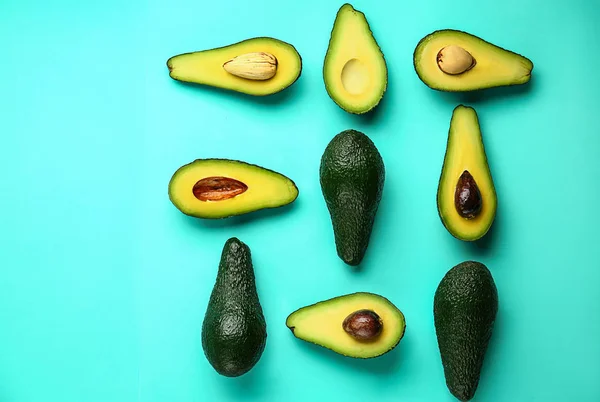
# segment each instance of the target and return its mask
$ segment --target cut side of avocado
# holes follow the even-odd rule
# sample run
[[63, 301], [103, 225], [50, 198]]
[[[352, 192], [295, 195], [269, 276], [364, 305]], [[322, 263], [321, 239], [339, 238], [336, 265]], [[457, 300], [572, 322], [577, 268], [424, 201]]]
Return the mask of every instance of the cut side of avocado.
[[342, 355], [355, 358], [371, 358], [383, 355], [396, 347], [404, 335], [406, 325], [403, 313], [385, 297], [376, 294], [365, 292], [357, 292], [322, 301], [299, 309], [290, 314], [286, 321], [286, 325], [292, 332], [296, 338], [324, 347]]
[[458, 105], [453, 112], [447, 142], [447, 146], [437, 192], [437, 203], [439, 216], [446, 229], [456, 238], [466, 241], [473, 241], [481, 238], [488, 232], [494, 220], [497, 206], [497, 197], [485, 150], [478, 119], [476, 112], [473, 108], [462, 105]]
[[337, 13], [324, 62], [323, 71], [325, 86], [330, 98], [344, 110], [350, 113], [357, 114], [367, 113], [377, 106], [384, 95], [387, 87], [387, 68], [384, 56], [372, 32], [364, 14], [356, 10], [349, 4], [344, 4]]
[[[227, 46], [177, 55], [168, 59], [167, 64], [171, 78], [180, 81], [211, 86], [257, 96], [270, 95], [279, 92], [293, 84], [301, 76], [302, 66], [301, 57], [295, 48], [290, 44], [271, 37], [258, 37], [245, 40]], [[243, 70], [250, 73], [237, 75], [231, 73], [232, 69], [225, 67], [235, 59], [243, 59], [244, 64], [238, 63], [237, 71]], [[257, 59], [252, 57], [267, 56], [273, 62], [269, 65], [265, 65], [264, 59]], [[262, 77], [259, 75], [268, 67], [271, 73]], [[257, 79], [245, 78], [244, 75], [258, 77]]]
[[524, 84], [530, 81], [533, 65], [532, 61], [521, 55], [497, 46], [471, 34], [458, 30], [446, 29], [433, 32], [421, 39], [415, 49], [413, 57], [414, 67], [419, 78], [430, 88], [443, 91], [454, 92], [472, 91], [494, 87]]
[[213, 219], [223, 218], [252, 212], [263, 209], [280, 207], [292, 203], [297, 197], [299, 193], [298, 189], [292, 180], [281, 174], [259, 166], [240, 161], [224, 159], [198, 159], [179, 168], [173, 175], [169, 183], [168, 192], [171, 202], [184, 214], [198, 218]]

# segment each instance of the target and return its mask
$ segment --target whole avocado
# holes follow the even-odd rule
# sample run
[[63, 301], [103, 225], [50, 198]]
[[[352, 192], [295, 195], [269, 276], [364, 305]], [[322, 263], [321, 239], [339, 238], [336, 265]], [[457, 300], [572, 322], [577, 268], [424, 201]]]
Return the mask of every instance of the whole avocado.
[[216, 279], [209, 301], [202, 327], [202, 345], [205, 355], [209, 362], [218, 373], [224, 376], [233, 377], [241, 376], [250, 370], [259, 360], [265, 348], [267, 335], [266, 323], [256, 288], [254, 271], [249, 247], [238, 239], [234, 237], [227, 240], [223, 249]]
[[490, 272], [484, 264], [474, 261], [465, 261], [455, 266], [447, 272], [437, 288], [434, 298], [434, 318], [439, 348], [447, 386], [450, 392], [458, 399], [462, 401], [467, 401], [473, 398], [479, 383], [480, 374], [484, 359], [492, 333], [498, 309], [498, 299], [497, 288]]
[[383, 160], [374, 143], [362, 132], [355, 130], [345, 130], [334, 137], [327, 146], [321, 158], [320, 171], [320, 182], [323, 195], [330, 213], [338, 256], [347, 264], [354, 266], [359, 265], [366, 253], [377, 211], [381, 200], [385, 178], [385, 169]]

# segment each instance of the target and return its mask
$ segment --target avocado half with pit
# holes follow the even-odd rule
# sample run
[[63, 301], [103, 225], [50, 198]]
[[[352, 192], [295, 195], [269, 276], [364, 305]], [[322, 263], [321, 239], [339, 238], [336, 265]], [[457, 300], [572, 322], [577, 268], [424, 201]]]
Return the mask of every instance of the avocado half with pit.
[[296, 338], [324, 347], [344, 356], [363, 359], [377, 357], [389, 352], [396, 347], [404, 336], [406, 325], [404, 315], [393, 303], [383, 296], [367, 292], [359, 292], [336, 297], [300, 308], [289, 315], [286, 321], [286, 325]]
[[493, 180], [485, 150], [477, 114], [473, 108], [462, 105], [458, 105], [454, 110], [452, 115], [445, 154], [437, 192], [437, 205], [440, 218], [446, 229], [456, 238], [465, 241], [472, 241], [480, 239], [488, 232], [495, 218], [497, 206], [497, 197]]
[[299, 193], [298, 189], [293, 181], [280, 173], [255, 165], [240, 161], [224, 159], [198, 159], [179, 168], [173, 175], [169, 183], [168, 192], [171, 202], [183, 213], [190, 216], [207, 219], [215, 219], [244, 214], [264, 209], [281, 207], [295, 201]]
[[521, 55], [493, 44], [467, 32], [449, 29], [444, 29], [433, 32], [421, 39], [415, 49], [413, 57], [414, 68], [420, 80], [432, 89], [451, 92], [458, 92], [478, 90], [494, 87], [524, 84], [530, 81], [533, 65], [532, 61]]
[[290, 86], [300, 77], [302, 69], [302, 59], [294, 46], [278, 39], [269, 37], [258, 37], [245, 40], [222, 47], [211, 49], [180, 54], [169, 58], [167, 62], [170, 77], [179, 81], [205, 85], [243, 93], [256, 96], [264, 96], [274, 94]]
[[329, 96], [337, 105], [347, 112], [355, 114], [361, 114], [369, 112], [377, 106], [387, 90], [387, 68], [384, 56], [371, 30], [364, 13], [354, 9], [350, 4], [344, 4], [338, 11], [336, 16], [323, 66], [324, 83]]

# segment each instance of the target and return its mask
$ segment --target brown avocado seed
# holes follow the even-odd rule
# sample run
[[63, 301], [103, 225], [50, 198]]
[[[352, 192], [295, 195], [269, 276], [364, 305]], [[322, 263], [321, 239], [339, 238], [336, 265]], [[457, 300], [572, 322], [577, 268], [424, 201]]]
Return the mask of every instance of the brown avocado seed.
[[352, 313], [346, 317], [342, 324], [344, 331], [354, 338], [360, 341], [370, 341], [376, 338], [381, 332], [383, 328], [383, 323], [380, 317], [373, 310], [362, 309]]
[[237, 180], [231, 178], [214, 176], [216, 177], [207, 177], [200, 180], [194, 185], [192, 190], [195, 197], [201, 201], [220, 201], [232, 198], [243, 193], [248, 189], [247, 185]]
[[470, 53], [461, 47], [454, 45], [450, 45], [441, 49], [438, 53], [436, 58], [439, 69], [445, 73], [451, 75], [459, 75], [471, 69], [475, 66], [475, 60]]
[[461, 175], [456, 186], [455, 195], [455, 208], [460, 216], [467, 219], [472, 219], [479, 215], [482, 209], [482, 199], [480, 191], [472, 175], [466, 170]]

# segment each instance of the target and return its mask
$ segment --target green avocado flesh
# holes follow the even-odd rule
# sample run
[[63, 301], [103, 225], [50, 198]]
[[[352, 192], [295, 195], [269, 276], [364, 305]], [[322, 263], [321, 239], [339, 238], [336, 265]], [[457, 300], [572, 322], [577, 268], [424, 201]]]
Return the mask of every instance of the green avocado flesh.
[[[211, 49], [180, 54], [169, 58], [167, 62], [170, 77], [179, 81], [205, 85], [243, 93], [256, 96], [270, 95], [279, 92], [293, 84], [301, 76], [302, 66], [302, 59], [295, 47], [290, 44], [271, 37], [256, 37], [222, 47]], [[266, 80], [258, 80], [240, 77], [227, 72], [223, 67], [224, 64], [238, 56], [258, 52], [268, 53], [277, 59], [277, 68], [274, 76]]]
[[249, 247], [238, 239], [234, 237], [229, 239], [225, 244], [223, 249], [216, 279], [208, 304], [202, 327], [202, 345], [206, 358], [216, 371], [223, 376], [232, 377], [240, 376], [251, 370], [259, 361], [266, 345], [267, 333], [266, 323], [256, 287], [251, 254]]
[[323, 66], [324, 83], [329, 96], [336, 104], [349, 113], [360, 114], [367, 113], [377, 106], [385, 93], [387, 86], [387, 68], [383, 53], [374, 37], [364, 14], [356, 10], [349, 4], [344, 4], [338, 11], [336, 16]]
[[457, 265], [448, 271], [439, 284], [434, 297], [434, 321], [440, 354], [447, 386], [452, 395], [462, 401], [467, 401], [473, 398], [477, 389], [484, 360], [493, 329], [498, 309], [498, 297], [496, 285], [490, 272], [484, 264], [473, 261], [466, 261]]
[[198, 218], [215, 219], [244, 214], [267, 208], [276, 208], [292, 203], [297, 197], [299, 193], [295, 183], [286, 176], [268, 169], [241, 161], [222, 159], [198, 159], [179, 168], [173, 175], [169, 183], [168, 191], [171, 202], [184, 214]]
[[360, 264], [367, 250], [375, 219], [383, 192], [385, 177], [385, 169], [383, 160], [375, 145], [364, 133], [354, 130], [346, 130], [336, 135], [330, 142], [322, 155], [320, 169], [320, 182], [323, 196], [330, 214], [338, 256], [348, 265], [356, 266]]
[[[522, 84], [529, 82], [533, 67], [532, 61], [521, 55], [497, 46], [469, 33], [456, 30], [446, 29], [433, 32], [422, 39], [415, 48], [413, 59], [415, 70], [419, 78], [428, 86], [433, 89], [451, 92], [471, 91], [501, 86], [508, 86]], [[459, 74], [449, 74], [441, 70], [438, 64], [438, 53], [446, 47], [451, 45], [458, 46], [467, 51], [475, 61], [474, 65], [468, 70]]]
[[[321, 346], [348, 357], [359, 358], [372, 358], [385, 354], [396, 347], [404, 335], [406, 325], [403, 313], [386, 298], [376, 294], [364, 292], [359, 292], [333, 298], [300, 308], [289, 315], [286, 321], [286, 325], [292, 332], [296, 338]], [[346, 332], [343, 325], [346, 318], [355, 312], [362, 310], [371, 311], [378, 315], [382, 322], [381, 332], [373, 339], [366, 341], [358, 340]]]
[[[497, 206], [497, 197], [484, 146], [476, 111], [470, 107], [459, 105], [454, 109], [449, 130], [446, 149], [437, 192], [437, 205], [439, 217], [447, 230], [456, 238], [465, 241], [472, 241], [480, 239], [488, 232], [495, 218]], [[460, 179], [465, 171], [472, 177], [479, 191], [481, 202], [480, 209], [476, 216], [468, 218], [461, 216], [456, 206], [456, 194]]]

